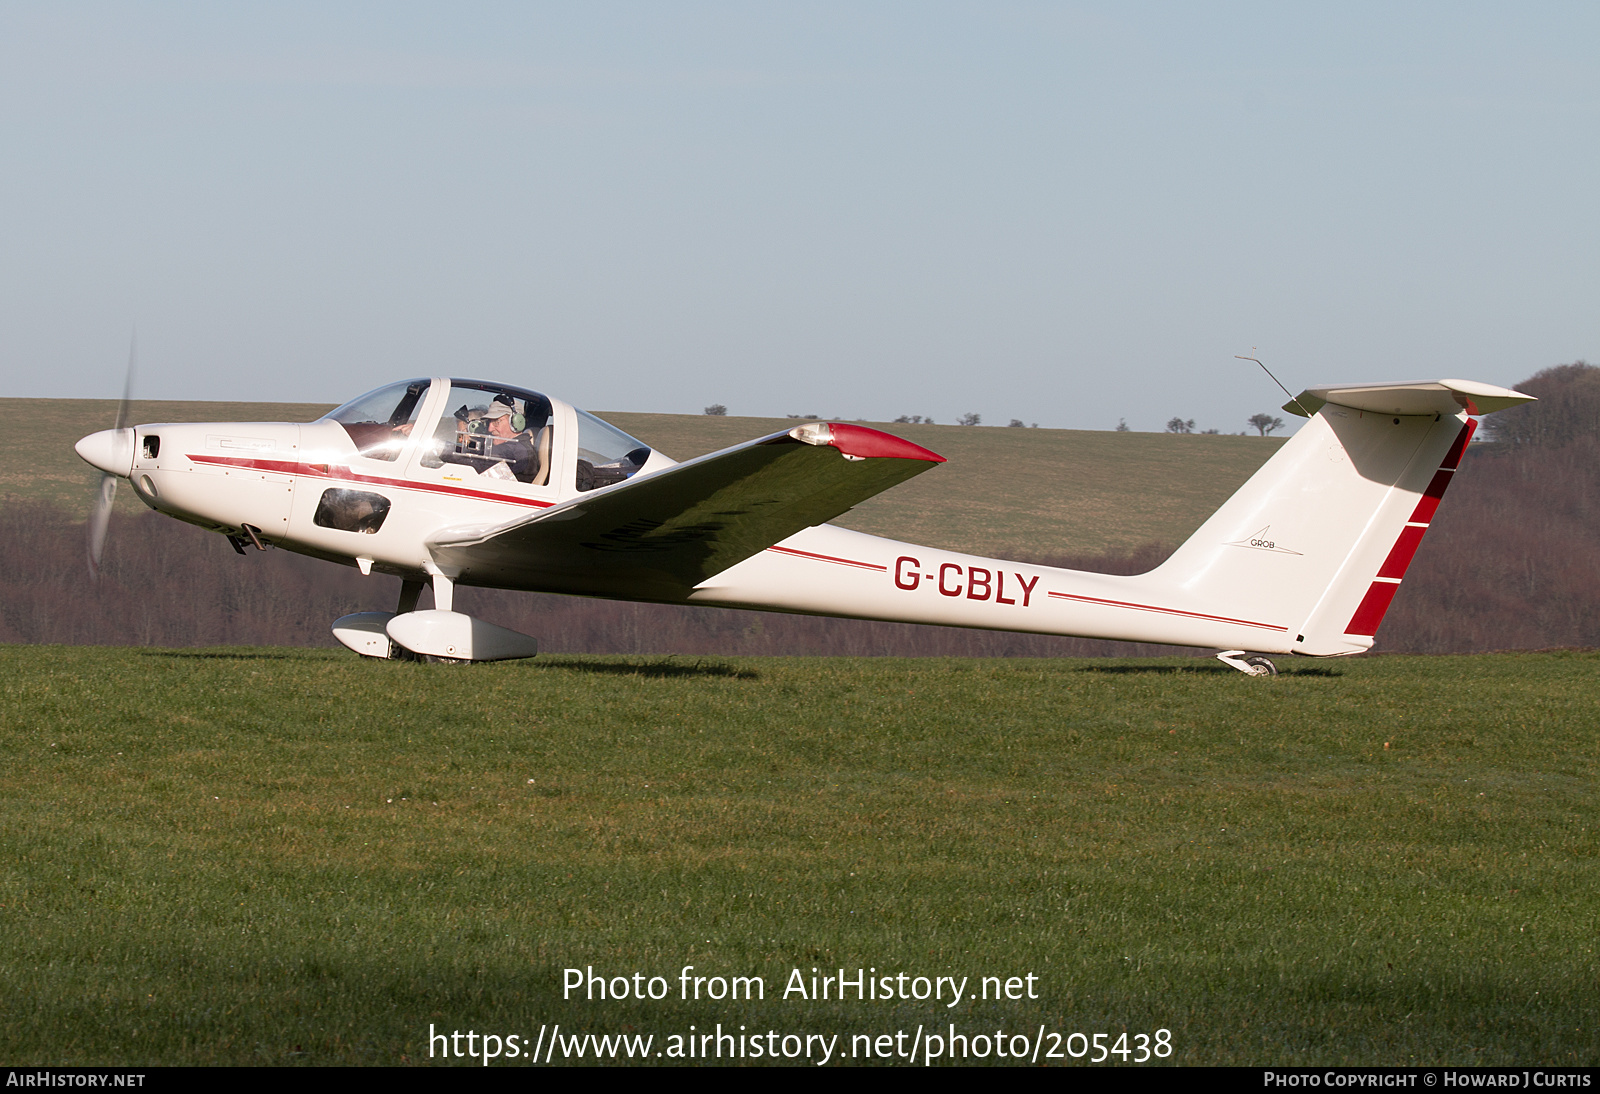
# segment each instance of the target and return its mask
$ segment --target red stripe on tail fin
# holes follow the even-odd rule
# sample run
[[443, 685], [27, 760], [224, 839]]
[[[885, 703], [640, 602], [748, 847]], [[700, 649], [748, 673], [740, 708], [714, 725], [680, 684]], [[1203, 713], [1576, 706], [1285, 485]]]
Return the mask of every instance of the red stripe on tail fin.
[[1374, 636], [1399, 587], [1397, 582], [1374, 581], [1370, 587], [1345, 630], [1346, 634], [1370, 637]]
[[1426, 531], [1425, 527], [1407, 526], [1402, 531], [1394, 546], [1376, 576], [1387, 578], [1402, 579], [1418, 548]]
[[1372, 583], [1345, 629], [1346, 634], [1373, 637], [1398, 591], [1399, 583], [1413, 559], [1425, 533], [1477, 427], [1476, 419], [1469, 418], [1460, 431], [1415, 509], [1407, 526], [1403, 529], [1378, 572], [1378, 579]]
[[1435, 474], [1427, 489], [1410, 518], [1412, 523], [1430, 524], [1446, 490], [1451, 482], [1454, 472], [1447, 469], [1440, 469]]
[[1476, 419], [1469, 418], [1452, 445], [1441, 466], [1452, 470], [1458, 467], [1465, 451], [1466, 447], [1478, 424]]

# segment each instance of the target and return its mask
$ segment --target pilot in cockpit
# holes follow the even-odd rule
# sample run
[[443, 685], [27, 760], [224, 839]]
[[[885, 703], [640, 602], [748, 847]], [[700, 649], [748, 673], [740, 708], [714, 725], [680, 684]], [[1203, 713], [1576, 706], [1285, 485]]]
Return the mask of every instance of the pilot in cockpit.
[[458, 411], [455, 417], [458, 433], [456, 451], [442, 454], [442, 462], [472, 466], [481, 473], [514, 479], [526, 483], [532, 482], [538, 470], [537, 454], [526, 433], [526, 421], [509, 396], [500, 393], [484, 410]]
[[489, 455], [502, 462], [519, 482], [532, 482], [536, 468], [536, 454], [525, 430], [525, 417], [497, 399], [489, 407], [485, 414]]

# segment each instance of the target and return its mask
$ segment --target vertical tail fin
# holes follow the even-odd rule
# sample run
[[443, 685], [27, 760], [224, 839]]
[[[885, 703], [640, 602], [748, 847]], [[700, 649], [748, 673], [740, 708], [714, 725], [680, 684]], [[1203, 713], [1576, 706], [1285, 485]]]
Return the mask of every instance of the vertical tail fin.
[[1313, 414], [1310, 421], [1150, 577], [1200, 604], [1215, 605], [1218, 614], [1286, 621], [1293, 632], [1292, 652], [1316, 655], [1350, 654], [1368, 649], [1477, 425], [1470, 417], [1527, 401], [1530, 397], [1504, 389], [1452, 380], [1426, 383], [1311, 389], [1284, 409], [1298, 413], [1301, 405]]

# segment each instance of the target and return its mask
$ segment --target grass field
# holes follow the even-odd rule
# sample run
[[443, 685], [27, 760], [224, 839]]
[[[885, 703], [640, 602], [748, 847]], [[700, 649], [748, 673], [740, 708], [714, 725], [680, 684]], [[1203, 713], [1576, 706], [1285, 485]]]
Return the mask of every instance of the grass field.
[[[948, 462], [855, 508], [834, 523], [862, 531], [944, 548], [986, 554], [1041, 556], [1127, 551], [1154, 541], [1176, 546], [1202, 522], [1283, 443], [1281, 438], [1153, 434], [874, 423], [947, 456]], [[0, 495], [46, 499], [80, 516], [86, 514], [95, 473], [71, 449], [79, 436], [115, 423], [115, 401], [0, 399]], [[788, 419], [621, 413], [602, 413], [603, 417], [680, 461], [795, 425]], [[331, 408], [307, 404], [139, 402], [131, 410], [135, 422], [190, 421], [311, 420]], [[121, 491], [118, 503], [128, 514], [142, 510], [130, 491]]]
[[[756, 659], [707, 662], [562, 657], [466, 668], [368, 662], [324, 650], [1, 647], [0, 1057], [13, 1064], [425, 1063], [428, 1026], [528, 1036], [557, 1021], [568, 1031], [682, 1033], [691, 1025], [875, 1035], [954, 1022], [962, 1031], [1171, 1032], [1176, 1064], [1600, 1064], [1597, 939], [1600, 881], [1595, 654], [1565, 653], [1293, 663], [1269, 681], [1189, 662]], [[775, 1000], [792, 967], [1037, 978], [1039, 1000], [940, 1004]], [[563, 968], [675, 978], [690, 963], [700, 975], [763, 975], [766, 1003], [562, 1002]]]

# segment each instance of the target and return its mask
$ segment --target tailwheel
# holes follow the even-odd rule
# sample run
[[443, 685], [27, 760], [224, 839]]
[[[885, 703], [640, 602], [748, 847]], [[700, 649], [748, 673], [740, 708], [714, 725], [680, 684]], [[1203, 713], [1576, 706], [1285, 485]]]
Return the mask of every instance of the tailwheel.
[[1217, 653], [1218, 660], [1247, 675], [1256, 677], [1277, 676], [1278, 670], [1272, 659], [1259, 655], [1247, 655], [1245, 651], [1237, 650], [1227, 650]]

